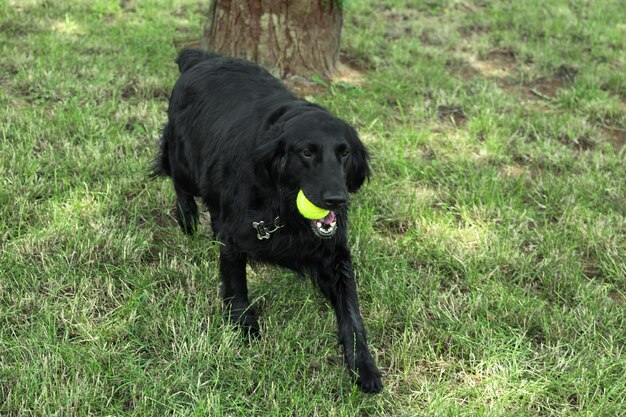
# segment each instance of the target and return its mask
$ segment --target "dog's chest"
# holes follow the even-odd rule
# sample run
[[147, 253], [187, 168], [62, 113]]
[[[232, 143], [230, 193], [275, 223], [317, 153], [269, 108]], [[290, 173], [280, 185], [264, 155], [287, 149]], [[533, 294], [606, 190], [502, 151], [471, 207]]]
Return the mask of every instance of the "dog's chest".
[[310, 265], [317, 264], [330, 257], [337, 242], [333, 239], [321, 239], [313, 236], [311, 232], [292, 231], [285, 227], [269, 234], [269, 237], [260, 239], [256, 230], [252, 232], [241, 239], [238, 245], [252, 259], [263, 262], [276, 264], [298, 270], [304, 265]]

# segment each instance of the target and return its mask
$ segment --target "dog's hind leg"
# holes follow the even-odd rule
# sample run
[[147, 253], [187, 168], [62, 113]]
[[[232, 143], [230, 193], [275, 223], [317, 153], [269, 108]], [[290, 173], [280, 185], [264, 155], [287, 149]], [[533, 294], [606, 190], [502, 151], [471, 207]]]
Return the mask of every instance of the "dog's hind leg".
[[230, 322], [243, 328], [249, 335], [254, 337], [258, 336], [259, 330], [258, 323], [250, 306], [248, 298], [246, 275], [246, 255], [231, 249], [227, 246], [222, 246], [220, 256], [220, 272], [222, 284], [222, 295]]
[[177, 200], [177, 219], [180, 226], [184, 233], [191, 235], [195, 232], [198, 221], [198, 208], [193, 196], [194, 195], [188, 193], [174, 183]]

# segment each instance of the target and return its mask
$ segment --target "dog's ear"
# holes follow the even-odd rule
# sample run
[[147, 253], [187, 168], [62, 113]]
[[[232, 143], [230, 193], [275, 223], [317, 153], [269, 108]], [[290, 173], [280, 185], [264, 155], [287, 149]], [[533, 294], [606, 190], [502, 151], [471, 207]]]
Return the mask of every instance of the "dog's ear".
[[263, 130], [259, 135], [259, 140], [260, 144], [254, 151], [253, 161], [255, 174], [258, 180], [263, 183], [269, 184], [281, 181], [281, 176], [286, 164], [286, 144], [283, 135], [283, 123], [276, 121], [284, 111], [280, 110], [276, 114], [272, 114], [269, 119]]
[[369, 156], [365, 147], [354, 128], [347, 126], [348, 130], [347, 139], [351, 149], [351, 155], [346, 168], [346, 184], [349, 192], [352, 193], [357, 191], [362, 185], [364, 181], [370, 177]]
[[273, 109], [267, 118], [259, 134], [259, 147], [255, 150], [254, 163], [254, 170], [258, 180], [263, 183], [268, 184], [272, 184], [279, 183], [283, 181], [282, 175], [285, 170], [287, 162], [287, 149], [284, 127], [286, 122], [297, 115], [297, 111], [294, 112], [294, 106], [282, 105]]

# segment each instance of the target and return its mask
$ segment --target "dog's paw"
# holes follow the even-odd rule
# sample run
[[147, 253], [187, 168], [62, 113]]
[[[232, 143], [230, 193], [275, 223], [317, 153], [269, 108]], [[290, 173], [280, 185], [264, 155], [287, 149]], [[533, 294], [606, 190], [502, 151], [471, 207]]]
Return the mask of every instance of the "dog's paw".
[[365, 393], [377, 393], [381, 391], [383, 387], [381, 376], [380, 372], [374, 364], [368, 364], [358, 368], [358, 376], [356, 382], [360, 389]]
[[239, 329], [243, 332], [244, 335], [252, 339], [258, 338], [260, 333], [259, 325], [253, 313], [248, 310], [242, 312], [231, 311], [229, 318], [230, 323], [235, 325]]
[[250, 315], [251, 316], [247, 317], [245, 323], [238, 324], [239, 326], [246, 336], [250, 339], [257, 339], [260, 335], [260, 331], [258, 322], [255, 317]]

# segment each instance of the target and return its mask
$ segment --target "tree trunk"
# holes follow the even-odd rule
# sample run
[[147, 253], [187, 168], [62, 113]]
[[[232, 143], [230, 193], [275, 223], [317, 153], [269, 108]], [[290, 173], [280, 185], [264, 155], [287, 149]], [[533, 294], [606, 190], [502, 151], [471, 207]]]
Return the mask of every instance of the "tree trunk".
[[342, 18], [342, 11], [338, 0], [213, 0], [210, 9], [210, 20], [206, 28], [202, 46], [208, 50], [228, 56], [243, 58], [260, 64], [277, 76], [284, 77], [291, 74], [305, 76], [316, 74], [328, 78], [335, 72], [338, 60]]

